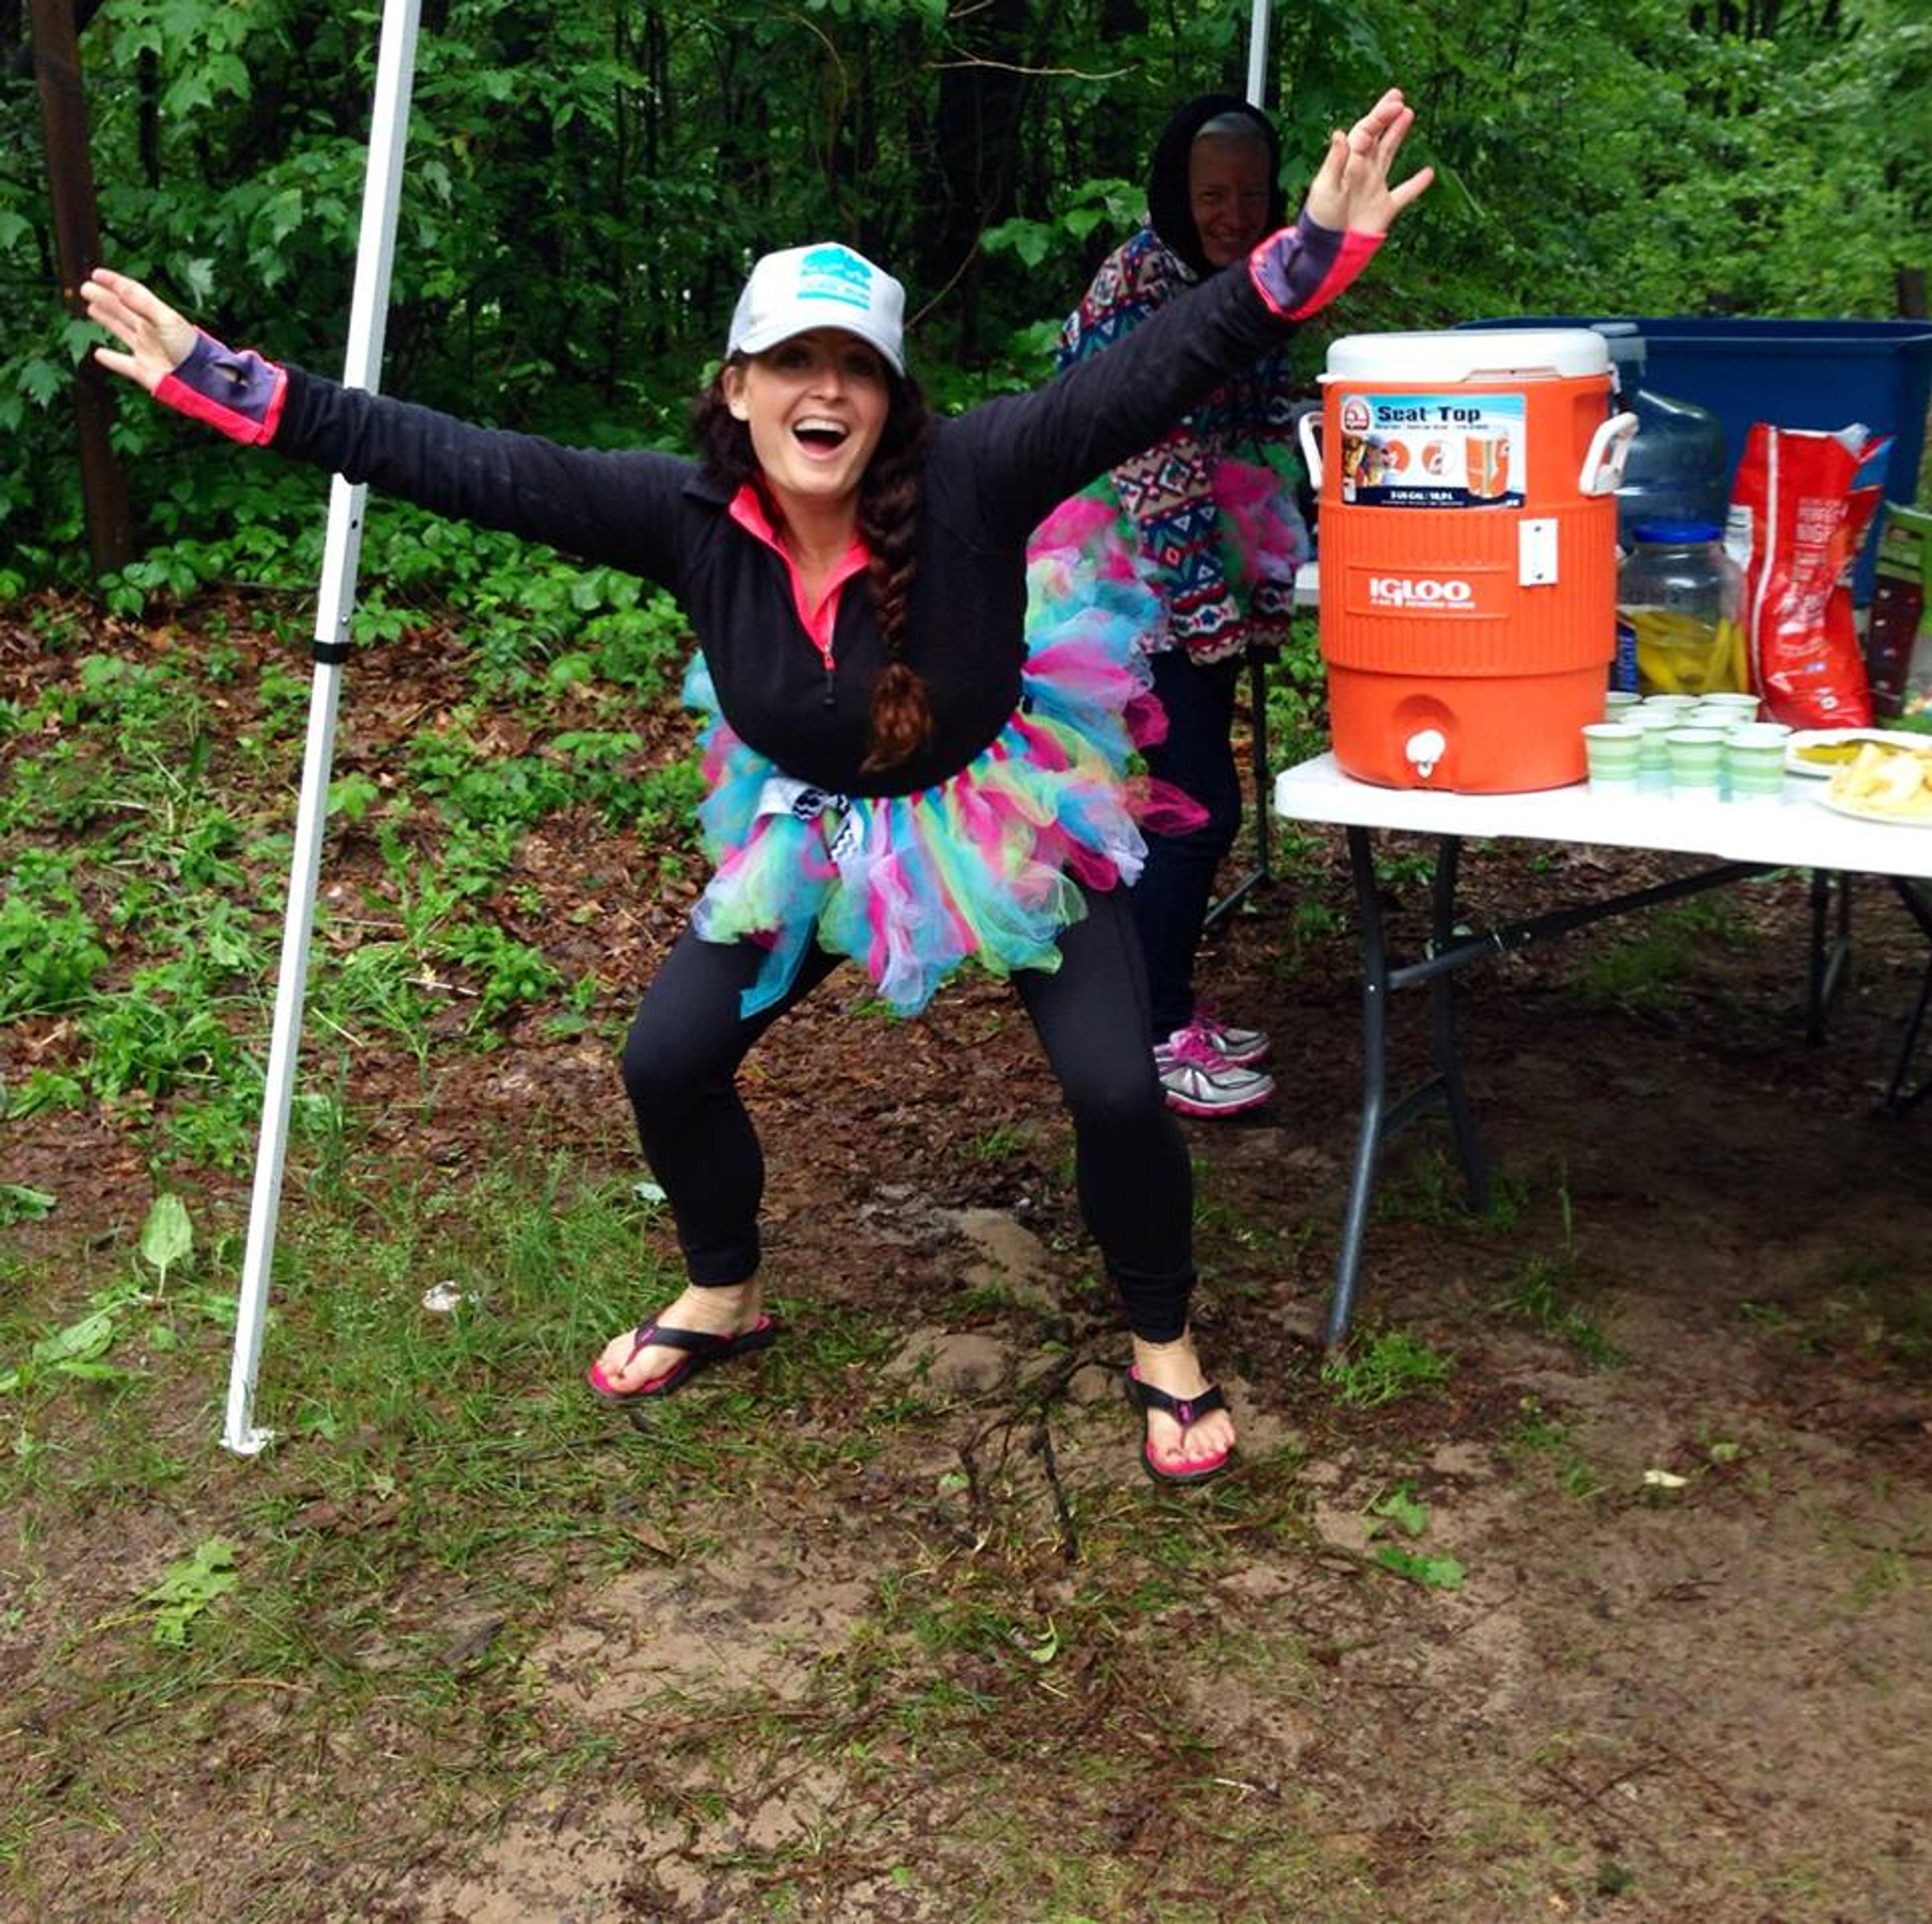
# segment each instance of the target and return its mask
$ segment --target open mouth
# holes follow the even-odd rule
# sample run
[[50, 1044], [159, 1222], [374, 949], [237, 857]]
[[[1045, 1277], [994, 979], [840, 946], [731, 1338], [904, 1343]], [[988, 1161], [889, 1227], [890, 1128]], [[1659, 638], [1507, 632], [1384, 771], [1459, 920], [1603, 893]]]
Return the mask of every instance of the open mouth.
[[793, 431], [796, 439], [808, 448], [818, 452], [830, 452], [836, 449], [848, 438], [850, 431], [845, 425], [827, 418], [808, 417], [796, 422]]

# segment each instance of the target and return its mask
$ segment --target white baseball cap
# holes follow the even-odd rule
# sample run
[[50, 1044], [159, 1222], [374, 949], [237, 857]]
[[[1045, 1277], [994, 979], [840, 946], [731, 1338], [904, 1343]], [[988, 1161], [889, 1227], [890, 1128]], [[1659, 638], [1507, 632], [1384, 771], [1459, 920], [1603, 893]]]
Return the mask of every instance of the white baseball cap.
[[736, 305], [728, 341], [727, 354], [760, 353], [800, 333], [820, 328], [840, 329], [869, 343], [902, 375], [904, 371], [902, 347], [904, 290], [898, 281], [841, 243], [818, 243], [764, 255], [757, 262]]

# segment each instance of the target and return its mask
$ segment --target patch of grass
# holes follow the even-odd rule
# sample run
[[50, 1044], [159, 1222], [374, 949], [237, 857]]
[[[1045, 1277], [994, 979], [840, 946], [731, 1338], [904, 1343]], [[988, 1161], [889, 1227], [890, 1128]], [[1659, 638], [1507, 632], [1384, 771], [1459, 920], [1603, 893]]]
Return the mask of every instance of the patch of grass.
[[1214, 1171], [1198, 1166], [1193, 1214], [1198, 1241], [1204, 1246], [1224, 1249], [1231, 1246], [1247, 1252], [1264, 1251], [1281, 1254], [1284, 1265], [1300, 1265], [1287, 1252], [1292, 1249], [1298, 1256], [1316, 1232], [1318, 1226], [1311, 1220], [1288, 1226], [1256, 1220], [1251, 1207], [1236, 1199], [1224, 1199], [1212, 1193]]
[[1609, 1478], [1591, 1461], [1578, 1442], [1574, 1426], [1546, 1410], [1536, 1398], [1526, 1397], [1520, 1415], [1504, 1439], [1504, 1448], [1510, 1457], [1523, 1466], [1544, 1465], [1565, 1494], [1580, 1502], [1588, 1502], [1606, 1493], [1611, 1487]]
[[1583, 994], [1593, 1000], [1642, 1012], [1663, 1011], [1677, 1005], [1690, 985], [1711, 986], [1712, 959], [1731, 956], [1748, 934], [1747, 923], [1735, 908], [1706, 897], [1661, 906], [1649, 912], [1630, 933], [1591, 944], [1569, 965], [1568, 977]]
[[1932, 1352], [1932, 1283], [1925, 1280], [1923, 1264], [1914, 1253], [1876, 1248], [1844, 1251], [1821, 1268], [1802, 1289], [1775, 1304], [1744, 1304], [1741, 1310], [1756, 1327], [1786, 1343], [1796, 1342], [1808, 1354], [1854, 1349], [1881, 1364], [1908, 1370], [1920, 1370]]
[[[230, 1723], [254, 1733], [236, 1768], [290, 1747], [317, 1757], [356, 1756], [358, 1793], [432, 1838], [481, 1823], [490, 1808], [608, 1762], [608, 1735], [544, 1721], [522, 1658], [545, 1629], [561, 1588], [642, 1562], [706, 1555], [707, 1531], [742, 1528], [730, 1495], [753, 1486], [850, 1487], [904, 1411], [866, 1400], [892, 1337], [876, 1319], [824, 1308], [792, 1325], [752, 1385], [719, 1382], [624, 1422], [582, 1390], [581, 1369], [610, 1334], [682, 1286], [668, 1235], [622, 1183], [588, 1182], [563, 1162], [534, 1167], [503, 1158], [466, 1172], [462, 1183], [369, 1185], [367, 1170], [292, 1197], [285, 1216], [256, 1415], [278, 1437], [264, 1456], [238, 1465], [217, 1447], [236, 1235], [203, 1219], [195, 1235], [127, 1236], [44, 1270], [0, 1250], [0, 1370], [114, 1300], [111, 1341], [62, 1352], [108, 1366], [97, 1378], [43, 1365], [0, 1400], [12, 1446], [0, 1459], [0, 1498], [11, 1521], [9, 1632], [32, 1617], [38, 1655], [11, 1672], [10, 1721], [29, 1726], [57, 1703], [58, 1751], [79, 1767], [29, 1770], [0, 1801], [0, 1860], [57, 1862], [56, 1833], [78, 1819], [119, 1829], [172, 1783], [194, 1778]], [[332, 1856], [367, 1846], [331, 1766], [277, 1792], [288, 1848]], [[264, 1920], [312, 1915], [298, 1883], [248, 1908]], [[821, 1407], [844, 1413], [825, 1427], [775, 1421], [775, 1411]], [[120, 1847], [131, 1864], [165, 1848], [136, 1829]], [[988, 1594], [985, 1622], [1042, 1620]], [[50, 1915], [30, 1879], [10, 1899]], [[423, 1299], [446, 1283], [457, 1305], [440, 1314]], [[134, 1719], [142, 1737], [132, 1750], [111, 1735]], [[93, 1540], [100, 1553], [76, 1565], [74, 1546]]]
[[1323, 1363], [1320, 1379], [1341, 1403], [1357, 1409], [1374, 1409], [1440, 1387], [1454, 1373], [1454, 1360], [1430, 1348], [1424, 1340], [1400, 1326], [1388, 1326], [1358, 1337], [1343, 1352], [1330, 1355]]
[[1529, 1188], [1526, 1178], [1508, 1171], [1490, 1171], [1489, 1207], [1480, 1213], [1470, 1208], [1467, 1184], [1460, 1163], [1448, 1149], [1433, 1145], [1413, 1151], [1378, 1182], [1372, 1211], [1376, 1220], [1442, 1226], [1479, 1226], [1506, 1232], [1516, 1227], [1529, 1204]]
[[1030, 1152], [1035, 1135], [1031, 1127], [1000, 1124], [986, 1133], [971, 1144], [970, 1151], [976, 1160], [991, 1165], [999, 1165]]
[[1594, 1367], [1607, 1368], [1622, 1361], [1622, 1354], [1578, 1300], [1582, 1288], [1574, 1264], [1565, 1257], [1534, 1254], [1526, 1259], [1493, 1303], [1498, 1311], [1527, 1323], [1552, 1339], [1569, 1345]]

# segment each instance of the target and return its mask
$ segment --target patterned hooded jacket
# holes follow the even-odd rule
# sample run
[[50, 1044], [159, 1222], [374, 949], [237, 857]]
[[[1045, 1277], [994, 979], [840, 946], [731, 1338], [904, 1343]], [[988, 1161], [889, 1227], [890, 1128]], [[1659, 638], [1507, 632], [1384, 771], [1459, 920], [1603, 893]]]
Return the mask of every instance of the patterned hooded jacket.
[[[1293, 605], [1292, 567], [1258, 573], [1254, 547], [1227, 524], [1247, 506], [1228, 496], [1254, 493], [1256, 470], [1272, 470], [1272, 519], [1292, 523], [1306, 559], [1306, 533], [1292, 504], [1300, 469], [1292, 446], [1292, 398], [1285, 354], [1268, 356], [1231, 378], [1153, 444], [1111, 470], [1111, 482], [1123, 513], [1139, 532], [1142, 560], [1167, 609], [1167, 630], [1152, 646], [1181, 648], [1203, 665], [1238, 654], [1251, 641], [1280, 643]], [[1210, 94], [1177, 109], [1156, 146], [1150, 168], [1148, 223], [1106, 260], [1063, 329], [1056, 363], [1063, 368], [1106, 350], [1172, 299], [1216, 272], [1203, 253], [1190, 208], [1187, 166], [1193, 138], [1208, 121], [1230, 113], [1250, 118], [1267, 145], [1271, 191], [1268, 230], [1285, 224], [1286, 208], [1279, 182], [1279, 140], [1268, 118], [1234, 96]], [[1245, 466], [1240, 481], [1220, 471], [1234, 462]]]

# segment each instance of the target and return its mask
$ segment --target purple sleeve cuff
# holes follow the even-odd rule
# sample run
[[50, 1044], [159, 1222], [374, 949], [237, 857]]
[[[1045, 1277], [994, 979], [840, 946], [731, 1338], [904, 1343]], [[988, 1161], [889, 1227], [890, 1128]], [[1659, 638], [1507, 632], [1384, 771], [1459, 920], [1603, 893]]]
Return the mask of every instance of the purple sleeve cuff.
[[1249, 257], [1251, 281], [1272, 311], [1283, 320], [1299, 321], [1310, 317], [1330, 303], [1359, 275], [1381, 245], [1382, 236], [1328, 229], [1312, 221], [1304, 209], [1292, 227], [1283, 229], [1260, 243]]
[[264, 445], [272, 440], [279, 425], [287, 389], [286, 370], [250, 350], [233, 351], [205, 332], [198, 330], [195, 344], [188, 356], [154, 389], [155, 400], [246, 445]]

